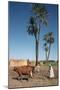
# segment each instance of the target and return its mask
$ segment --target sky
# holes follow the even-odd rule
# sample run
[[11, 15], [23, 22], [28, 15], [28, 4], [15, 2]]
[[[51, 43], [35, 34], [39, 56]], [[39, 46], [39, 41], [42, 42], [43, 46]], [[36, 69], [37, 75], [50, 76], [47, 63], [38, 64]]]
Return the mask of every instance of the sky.
[[[27, 32], [29, 19], [33, 14], [32, 10], [31, 12], [32, 8], [32, 4], [30, 3], [14, 2], [9, 2], [8, 5], [8, 9], [9, 7], [8, 11], [8, 15], [9, 29], [8, 27], [9, 31], [9, 59], [24, 59], [35, 60], [35, 40], [34, 36], [28, 35], [28, 34]], [[44, 46], [43, 48], [44, 43], [43, 38], [45, 34], [49, 32], [53, 32], [54, 34], [54, 38], [55, 40], [53, 45], [52, 43], [50, 55], [49, 59], [52, 60], [57, 60], [58, 58], [58, 53], [57, 55], [58, 49], [58, 7], [57, 5], [49, 4], [45, 4], [45, 5], [47, 9], [49, 14], [48, 15], [48, 23], [47, 27], [43, 25], [41, 25], [40, 39], [39, 42], [39, 60], [44, 60], [46, 59], [45, 56]]]

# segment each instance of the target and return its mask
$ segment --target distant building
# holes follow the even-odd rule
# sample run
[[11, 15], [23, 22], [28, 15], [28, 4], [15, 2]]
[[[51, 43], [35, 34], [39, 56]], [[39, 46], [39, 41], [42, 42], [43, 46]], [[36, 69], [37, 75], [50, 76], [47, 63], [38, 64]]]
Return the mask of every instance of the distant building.
[[19, 66], [27, 66], [28, 64], [27, 60], [10, 60], [9, 65], [10, 67]]

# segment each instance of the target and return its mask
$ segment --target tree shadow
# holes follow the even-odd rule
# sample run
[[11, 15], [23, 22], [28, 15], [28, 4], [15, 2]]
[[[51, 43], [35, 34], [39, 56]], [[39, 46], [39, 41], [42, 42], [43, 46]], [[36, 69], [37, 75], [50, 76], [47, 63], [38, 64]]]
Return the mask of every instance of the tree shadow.
[[28, 81], [28, 77], [13, 77], [12, 79], [18, 80], [19, 81], [24, 80]]

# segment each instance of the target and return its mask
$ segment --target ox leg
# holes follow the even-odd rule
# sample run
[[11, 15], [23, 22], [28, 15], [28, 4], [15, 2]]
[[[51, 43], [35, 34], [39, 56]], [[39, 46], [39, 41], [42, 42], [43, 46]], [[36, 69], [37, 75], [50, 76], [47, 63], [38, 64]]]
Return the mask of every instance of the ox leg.
[[20, 80], [20, 76], [19, 75], [18, 80]]
[[32, 79], [32, 71], [30, 71], [30, 76]]
[[20, 74], [19, 73], [18, 80], [22, 80], [22, 75]]
[[21, 80], [23, 80], [23, 75], [21, 73]]

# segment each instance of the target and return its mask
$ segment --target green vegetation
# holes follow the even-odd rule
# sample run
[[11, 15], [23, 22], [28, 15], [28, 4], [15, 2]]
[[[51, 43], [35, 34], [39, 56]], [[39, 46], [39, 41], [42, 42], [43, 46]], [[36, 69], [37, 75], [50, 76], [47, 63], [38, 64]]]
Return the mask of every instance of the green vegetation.
[[[49, 60], [48, 63], [44, 60], [45, 61], [40, 61], [38, 62], [40, 66], [43, 65], [49, 66], [47, 65], [57, 66], [58, 64], [58, 62], [54, 60]], [[35, 65], [35, 61], [31, 61], [32, 65]]]

